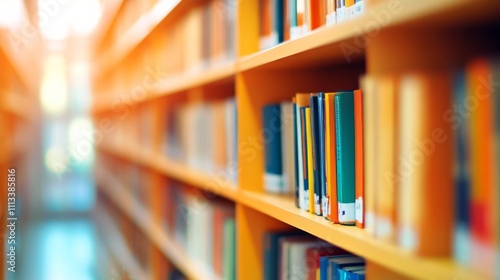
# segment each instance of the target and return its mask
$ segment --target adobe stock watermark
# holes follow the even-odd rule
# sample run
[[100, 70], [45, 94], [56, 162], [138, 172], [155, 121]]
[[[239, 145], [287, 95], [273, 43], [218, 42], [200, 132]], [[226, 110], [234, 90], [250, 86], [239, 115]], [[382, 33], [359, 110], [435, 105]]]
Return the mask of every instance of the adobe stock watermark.
[[373, 10], [367, 9], [371, 12], [367, 13], [372, 17], [372, 20], [368, 21], [362, 27], [356, 26], [354, 29], [355, 34], [353, 44], [348, 42], [341, 42], [340, 47], [345, 58], [349, 64], [352, 60], [352, 56], [361, 54], [366, 47], [374, 37], [378, 36], [382, 28], [388, 26], [394, 15], [401, 13], [404, 9], [404, 6], [400, 0], [391, 0], [388, 1], [385, 9], [377, 10]]
[[[65, 162], [58, 162], [54, 163], [55, 170], [59, 170], [56, 174], [62, 181], [62, 174], [70, 172], [91, 155], [95, 146], [100, 144], [106, 136], [115, 132], [117, 128], [117, 124], [110, 118], [106, 117], [99, 120], [93, 129], [82, 132], [83, 138], [80, 140], [67, 151], [68, 156]], [[159, 87], [162, 81], [166, 79], [168, 73], [164, 72], [157, 65], [155, 68], [147, 66], [146, 69], [146, 75], [142, 78], [141, 83], [133, 87], [128, 94], [122, 95], [113, 102], [111, 110], [113, 114], [117, 116], [115, 121], [123, 121], [129, 116], [132, 109], [147, 98], [149, 94]]]
[[27, 18], [25, 17], [22, 21], [19, 32], [10, 32], [10, 40], [18, 50], [24, 49], [28, 45], [29, 41], [37, 37], [37, 33], [39, 32], [39, 28], [43, 28], [47, 26], [51, 21], [59, 15], [64, 6], [68, 5], [72, 0], [43, 0], [39, 2], [39, 8], [36, 14], [31, 18]]
[[[413, 150], [408, 154], [399, 156], [399, 161], [396, 175], [394, 172], [385, 172], [384, 176], [394, 189], [395, 184], [399, 182], [403, 179], [412, 176], [416, 169], [422, 166], [434, 153], [441, 145], [449, 140], [453, 135], [446, 135], [444, 128], [436, 127], [427, 138], [421, 139], [414, 139], [414, 143], [417, 148]], [[479, 76], [475, 78], [480, 82], [475, 88], [472, 94], [467, 94], [463, 103], [454, 102], [451, 108], [442, 113], [442, 117], [445, 122], [451, 124], [452, 131], [457, 130], [463, 123], [469, 119], [472, 113], [478, 110], [480, 102], [489, 99], [495, 91], [495, 88], [500, 88], [500, 81], [494, 81], [491, 73], [488, 77]]]

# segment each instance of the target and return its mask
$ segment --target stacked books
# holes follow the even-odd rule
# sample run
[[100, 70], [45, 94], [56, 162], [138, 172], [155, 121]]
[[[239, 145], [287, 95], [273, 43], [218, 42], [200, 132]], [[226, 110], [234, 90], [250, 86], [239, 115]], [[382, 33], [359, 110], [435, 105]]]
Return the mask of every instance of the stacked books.
[[172, 234], [183, 247], [194, 262], [224, 279], [235, 279], [236, 275], [236, 266], [235, 262], [236, 254], [236, 241], [234, 204], [221, 199], [208, 198], [199, 190], [178, 185], [173, 185], [171, 189], [172, 193], [170, 197], [170, 211], [174, 211], [169, 227]]
[[361, 258], [345, 251], [344, 250], [315, 237], [303, 232], [265, 232], [264, 237], [263, 267], [264, 267], [263, 278], [267, 280], [278, 279], [301, 279], [314, 280], [318, 279], [322, 280], [333, 279], [365, 279], [365, 261]]
[[358, 17], [364, 12], [364, 0], [259, 0], [259, 21], [260, 49], [266, 49], [277, 45], [285, 41], [301, 37], [321, 26], [334, 24]]
[[165, 139], [165, 150], [167, 157], [182, 163], [195, 170], [201, 171], [217, 175], [227, 181], [236, 182], [237, 178], [237, 121], [235, 99], [226, 99], [212, 102], [188, 104], [167, 110], [167, 119]]
[[353, 226], [357, 222], [358, 226], [363, 227], [363, 143], [362, 94], [360, 90], [324, 93], [299, 93], [294, 97], [292, 102], [265, 105], [263, 109], [263, 129], [267, 138], [265, 142], [265, 167], [264, 182], [265, 190], [272, 193], [292, 193], [295, 189], [296, 204], [300, 208], [324, 217], [334, 222]]

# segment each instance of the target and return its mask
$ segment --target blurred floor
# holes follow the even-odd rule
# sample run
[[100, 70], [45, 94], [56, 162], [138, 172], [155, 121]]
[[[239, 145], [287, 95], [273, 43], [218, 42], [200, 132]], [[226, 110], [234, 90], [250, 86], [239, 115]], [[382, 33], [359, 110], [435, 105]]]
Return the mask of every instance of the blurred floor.
[[19, 272], [14, 279], [67, 280], [120, 279], [113, 278], [114, 270], [102, 241], [99, 238], [97, 227], [91, 217], [80, 217], [56, 219], [47, 219], [30, 222], [21, 228], [19, 242], [20, 251], [18, 265]]

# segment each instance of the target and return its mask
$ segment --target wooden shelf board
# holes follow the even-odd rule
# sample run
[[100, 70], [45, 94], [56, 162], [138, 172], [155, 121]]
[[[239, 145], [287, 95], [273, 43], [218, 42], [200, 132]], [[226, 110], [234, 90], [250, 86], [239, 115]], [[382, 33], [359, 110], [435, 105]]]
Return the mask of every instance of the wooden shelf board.
[[144, 270], [134, 258], [133, 254], [127, 247], [126, 243], [111, 217], [105, 211], [102, 206], [97, 206], [94, 216], [99, 226], [106, 233], [102, 236], [107, 236], [106, 241], [106, 245], [111, 253], [114, 257], [127, 272], [134, 279], [151, 279], [151, 273]]
[[236, 73], [236, 62], [231, 62], [218, 66], [212, 67], [206, 70], [172, 76], [160, 82], [160, 86], [149, 96], [147, 96], [152, 98], [177, 93], [194, 88], [219, 83], [230, 82], [233, 80]]
[[38, 63], [34, 62], [31, 55], [27, 50], [21, 49], [14, 49], [16, 48], [8, 38], [12, 37], [8, 30], [0, 30], [0, 52], [3, 53], [18, 79], [31, 95], [35, 97], [38, 92], [38, 82], [37, 75]]
[[461, 267], [449, 258], [422, 258], [403, 251], [394, 245], [378, 240], [360, 228], [333, 224], [323, 218], [299, 209], [295, 206], [293, 198], [289, 196], [280, 196], [262, 193], [255, 193], [239, 189], [229, 184], [223, 185], [215, 191], [208, 187], [213, 180], [212, 176], [200, 172], [196, 172], [175, 163], [167, 160], [160, 156], [152, 154], [142, 153], [138, 150], [127, 150], [114, 147], [108, 147], [100, 146], [99, 149], [125, 159], [159, 171], [163, 174], [199, 188], [212, 191], [217, 194], [279, 220], [292, 226], [298, 228], [378, 264], [406, 276], [420, 278], [424, 275], [431, 279], [463, 279], [483, 279], [488, 277], [475, 271]]
[[98, 24], [95, 32], [92, 37], [93, 41], [92, 48], [99, 48], [100, 45], [105, 37], [108, 33], [111, 25], [115, 21], [120, 10], [124, 3], [124, 0], [111, 0], [103, 3], [104, 7], [103, 8], [103, 14], [101, 15], [101, 19]]
[[218, 279], [214, 274], [196, 263], [186, 254], [185, 250], [166, 234], [161, 226], [154, 223], [151, 216], [148, 212], [126, 189], [123, 185], [101, 168], [96, 170], [97, 184], [101, 191], [106, 194], [113, 203], [127, 216], [168, 259], [190, 279]]
[[350, 226], [337, 225], [330, 222], [321, 217], [299, 209], [295, 206], [293, 198], [260, 193], [242, 192], [238, 201], [246, 206], [263, 213], [292, 226], [298, 228], [358, 255], [401, 274], [414, 278], [443, 279], [481, 279], [488, 278], [478, 273], [461, 267], [449, 258], [424, 258], [413, 255], [403, 251], [394, 245], [378, 240], [367, 233], [362, 229], [356, 227]]
[[[165, 96], [176, 94], [193, 88], [233, 82], [236, 74], [236, 64], [232, 62], [226, 64], [214, 67], [207, 70], [191, 73], [181, 74], [173, 76], [170, 76], [159, 82], [159, 86], [147, 93], [146, 97], [138, 102], [141, 102]], [[115, 101], [119, 99], [116, 95], [98, 94], [94, 96], [94, 102], [92, 108], [93, 114], [97, 114], [107, 112], [112, 109]]]
[[[238, 72], [259, 69], [289, 68], [314, 66], [347, 64], [362, 59], [365, 54], [365, 46], [379, 30], [409, 25], [415, 27], [431, 26], [437, 24], [444, 26], [454, 23], [466, 23], [478, 18], [493, 18], [499, 15], [500, 5], [498, 1], [480, 0], [449, 0], [435, 1], [431, 0], [413, 1], [404, 1], [386, 0], [368, 10], [365, 14], [355, 19], [331, 26], [323, 26], [301, 38], [285, 42], [275, 47], [240, 58], [237, 65]], [[383, 13], [388, 16], [387, 21], [382, 17], [376, 16]], [[387, 7], [392, 7], [390, 3], [397, 3], [397, 9]], [[394, 9], [398, 11], [393, 13]]]

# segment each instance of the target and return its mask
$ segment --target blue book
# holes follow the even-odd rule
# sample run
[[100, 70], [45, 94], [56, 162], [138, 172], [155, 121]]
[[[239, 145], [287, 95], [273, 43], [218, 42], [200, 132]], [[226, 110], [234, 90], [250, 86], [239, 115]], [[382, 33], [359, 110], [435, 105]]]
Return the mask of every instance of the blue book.
[[322, 161], [322, 157], [320, 149], [320, 137], [319, 133], [320, 129], [319, 124], [319, 115], [318, 96], [315, 94], [311, 94], [310, 99], [310, 106], [312, 139], [313, 155], [312, 154], [313, 161], [314, 185], [314, 213], [317, 215], [321, 215], [321, 200], [322, 196], [321, 191], [322, 188], [321, 183], [320, 165]]
[[355, 225], [355, 144], [354, 121], [354, 97], [353, 92], [341, 92], [334, 97], [335, 109], [336, 134], [337, 172], [337, 187], [338, 213], [339, 223], [347, 225]]
[[[471, 251], [470, 234], [470, 181], [468, 169], [469, 163], [469, 139], [469, 128], [468, 121], [456, 115], [455, 123], [452, 125], [456, 125], [455, 149], [456, 153], [455, 160], [455, 166], [457, 166], [455, 173], [455, 187], [456, 191], [455, 200], [455, 221], [454, 244], [454, 254], [457, 261], [463, 264], [468, 264]], [[454, 78], [454, 103], [464, 106], [467, 96], [466, 74], [465, 71], [459, 71]]]
[[339, 275], [339, 270], [343, 267], [341, 266], [352, 265], [361, 265], [365, 264], [365, 261], [361, 258], [357, 256], [353, 255], [349, 255], [345, 256], [333, 257], [329, 259], [329, 269], [328, 273], [331, 280], [337, 280], [341, 279]]
[[280, 104], [271, 104], [263, 107], [263, 130], [267, 135], [267, 141], [265, 141], [265, 165], [264, 184], [264, 188], [267, 192], [274, 193], [280, 193], [283, 188], [282, 152], [281, 133], [282, 133], [281, 124], [281, 108]]
[[297, 120], [297, 105], [294, 101], [293, 106], [293, 116], [294, 124], [293, 128], [294, 138], [294, 158], [295, 180], [295, 202], [296, 206], [300, 208], [299, 193], [299, 186], [300, 188], [299, 179], [299, 160], [298, 151], [299, 153], [298, 144], [298, 140], [297, 135], [298, 137]]
[[310, 108], [308, 107], [301, 107], [300, 109], [301, 127], [302, 152], [302, 159], [303, 181], [304, 207], [305, 211], [309, 209], [309, 192], [308, 167], [307, 148], [307, 144], [306, 119], [306, 108]]
[[273, 21], [274, 21], [273, 25], [277, 34], [278, 43], [280, 43], [284, 41], [284, 12], [285, 14], [284, 5], [284, 0], [271, 0], [274, 1], [274, 12]]
[[326, 162], [325, 139], [325, 125], [326, 127], [325, 118], [325, 95], [321, 91], [318, 95], [318, 123], [319, 131], [318, 129], [319, 143], [319, 155], [320, 159], [319, 166], [320, 188], [320, 199], [322, 204], [321, 207], [321, 211], [324, 217], [326, 218], [328, 214], [328, 202], [326, 199], [327, 192], [326, 171]]

